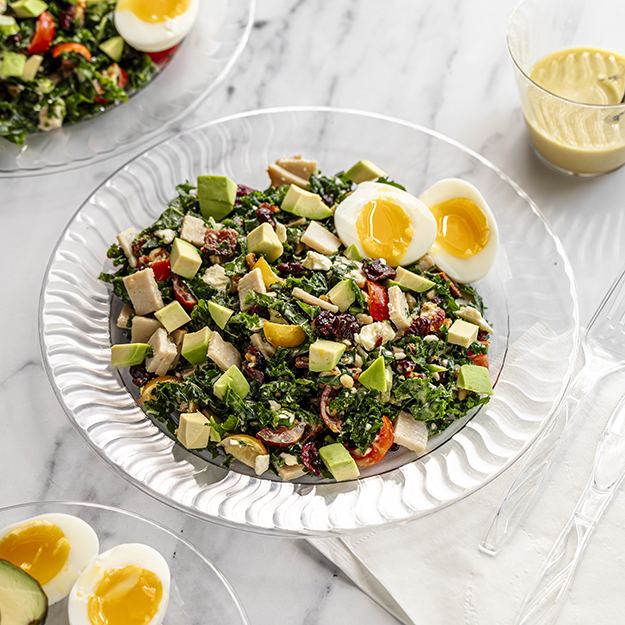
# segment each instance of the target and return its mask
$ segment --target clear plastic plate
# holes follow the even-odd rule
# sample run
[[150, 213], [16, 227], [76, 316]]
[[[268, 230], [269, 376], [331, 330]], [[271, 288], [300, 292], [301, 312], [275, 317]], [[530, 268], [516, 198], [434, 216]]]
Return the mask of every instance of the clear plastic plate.
[[[257, 530], [299, 535], [319, 535], [345, 532], [407, 520], [432, 512], [480, 488], [511, 464], [532, 442], [559, 401], [569, 379], [578, 346], [577, 302], [569, 264], [559, 243], [534, 204], [512, 181], [476, 153], [430, 130], [390, 118], [358, 112], [318, 108], [261, 110], [206, 124], [163, 142], [121, 168], [90, 197], [72, 219], [52, 256], [41, 296], [41, 342], [50, 380], [73, 425], [103, 458], [140, 488], [198, 517]], [[236, 463], [229, 472], [209, 457], [189, 453], [147, 417], [138, 406], [124, 377], [108, 367], [111, 339], [117, 339], [111, 323], [111, 294], [96, 278], [106, 264], [105, 251], [117, 233], [132, 224], [142, 226], [151, 223], [175, 193], [175, 184], [205, 172], [221, 172], [252, 186], [265, 187], [265, 165], [280, 156], [298, 153], [317, 158], [323, 170], [333, 172], [365, 157], [377, 163], [416, 194], [441, 177], [459, 176], [477, 185], [488, 201], [499, 224], [501, 244], [494, 270], [477, 285], [488, 306], [488, 316], [495, 326], [491, 357], [496, 383], [492, 402], [431, 440], [426, 454], [418, 459], [408, 451], [391, 454], [356, 481], [334, 485], [306, 479], [287, 484], [267, 474], [260, 478]]]
[[228, 73], [246, 44], [251, 28], [256, 0], [202, 0], [196, 24], [168, 64], [145, 88], [130, 97], [129, 101], [90, 119], [49, 132], [31, 134], [24, 146], [16, 146], [0, 138], [0, 176], [20, 176], [68, 170], [104, 159], [149, 143], [159, 134], [189, 114], [215, 87]]
[[[0, 528], [43, 514], [56, 513], [74, 515], [90, 524], [99, 538], [101, 552], [123, 543], [141, 543], [153, 547], [164, 557], [170, 567], [171, 577], [171, 589], [168, 609], [164, 621], [168, 625], [204, 625], [208, 614], [212, 622], [222, 625], [248, 625], [248, 620], [230, 584], [215, 566], [192, 545], [165, 527], [136, 514], [106, 506], [88, 503], [60, 502], [39, 502], [22, 504], [0, 509]], [[50, 607], [46, 625], [69, 625], [67, 613], [67, 598]]]

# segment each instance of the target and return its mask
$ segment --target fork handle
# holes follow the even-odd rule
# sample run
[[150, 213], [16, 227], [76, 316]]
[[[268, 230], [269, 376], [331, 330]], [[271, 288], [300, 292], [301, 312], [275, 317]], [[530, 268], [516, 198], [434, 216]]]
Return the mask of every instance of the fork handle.
[[548, 425], [530, 449], [520, 471], [501, 502], [479, 547], [482, 552], [492, 556], [496, 555], [501, 547], [515, 532], [531, 509], [545, 480], [552, 462], [554, 454], [565, 428], [584, 393], [594, 385], [591, 363], [587, 362], [578, 373], [571, 386], [568, 395], [562, 402]]
[[515, 625], [553, 625], [562, 609], [567, 593], [591, 536], [597, 524], [614, 495], [615, 489], [605, 490], [598, 490], [591, 479], [572, 514], [557, 540], [540, 572], [534, 587], [527, 597], [515, 621]]

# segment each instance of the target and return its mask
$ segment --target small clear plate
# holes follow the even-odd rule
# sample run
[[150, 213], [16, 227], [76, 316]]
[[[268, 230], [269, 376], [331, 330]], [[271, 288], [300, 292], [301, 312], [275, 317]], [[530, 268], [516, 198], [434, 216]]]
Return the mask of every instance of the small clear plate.
[[128, 101], [97, 116], [50, 132], [31, 134], [24, 146], [16, 146], [0, 138], [0, 177], [15, 177], [69, 170], [96, 162], [137, 148], [154, 140], [156, 136], [187, 116], [220, 82], [233, 66], [245, 46], [251, 29], [256, 0], [202, 0], [196, 24], [167, 65], [145, 88], [131, 96]]
[[[359, 112], [324, 108], [266, 109], [208, 123], [163, 142], [121, 168], [89, 198], [72, 219], [52, 256], [42, 289], [40, 326], [42, 349], [50, 380], [74, 427], [106, 461], [134, 484], [158, 498], [198, 517], [258, 531], [295, 535], [329, 535], [400, 522], [430, 513], [479, 489], [516, 460], [540, 432], [567, 386], [578, 350], [578, 307], [571, 270], [561, 246], [535, 205], [517, 185], [475, 152], [433, 131], [396, 119]], [[265, 165], [281, 156], [299, 153], [316, 158], [324, 171], [336, 171], [364, 157], [373, 160], [416, 195], [439, 178], [457, 176], [474, 183], [485, 194], [499, 225], [501, 245], [494, 269], [478, 286], [488, 306], [488, 316], [495, 327], [492, 356], [496, 385], [491, 403], [432, 439], [426, 454], [419, 458], [409, 453], [392, 454], [355, 481], [337, 484], [304, 479], [296, 483], [281, 482], [267, 474], [260, 478], [235, 463], [230, 471], [211, 460], [188, 452], [143, 414], [123, 376], [109, 367], [111, 341], [116, 338], [111, 321], [112, 304], [110, 290], [96, 278], [106, 265], [106, 250], [117, 233], [131, 225], [142, 227], [152, 222], [175, 193], [175, 184], [207, 172], [219, 172], [257, 188], [266, 186]]]
[[[204, 625], [208, 614], [212, 622], [222, 625], [250, 625], [248, 620], [230, 584], [216, 567], [192, 545], [168, 529], [152, 521], [133, 513], [102, 505], [70, 502], [39, 502], [16, 505], [0, 509], [0, 529], [35, 516], [53, 513], [73, 515], [89, 523], [99, 537], [101, 552], [123, 543], [143, 543], [155, 549], [167, 560], [171, 574], [171, 589], [168, 609], [164, 621], [168, 625]], [[46, 621], [46, 625], [69, 625], [67, 613], [67, 599], [51, 606]]]

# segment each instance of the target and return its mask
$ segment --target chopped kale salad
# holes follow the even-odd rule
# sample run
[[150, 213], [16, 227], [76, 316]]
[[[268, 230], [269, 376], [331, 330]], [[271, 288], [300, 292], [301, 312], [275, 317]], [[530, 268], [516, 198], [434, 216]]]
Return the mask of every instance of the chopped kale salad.
[[[400, 446], [423, 454], [429, 438], [489, 399], [492, 389], [488, 366], [489, 327], [480, 296], [470, 284], [457, 281], [433, 259], [436, 214], [371, 162], [362, 160], [347, 171], [327, 176], [318, 172], [316, 161], [293, 157], [269, 165], [271, 187], [258, 191], [220, 175], [199, 175], [196, 184], [184, 183], [156, 222], [142, 230], [132, 227], [120, 233], [107, 252], [115, 271], [99, 275], [124, 303], [116, 322], [130, 341], [112, 346], [111, 366], [129, 369], [145, 413], [165, 424], [183, 446], [245, 463], [259, 475], [271, 470], [287, 481], [311, 474], [341, 481], [358, 478], [361, 468], [374, 465]], [[362, 211], [351, 219], [351, 207], [358, 200]], [[387, 250], [385, 257], [371, 255], [371, 249]]]
[[116, 30], [114, 23], [115, 0], [78, 0], [68, 1], [18, 0], [11, 2], [0, 0], [0, 137], [19, 145], [24, 144], [28, 135], [40, 131], [49, 131], [93, 116], [128, 99], [129, 94], [141, 89], [151, 80], [166, 57], [162, 54], [152, 55], [137, 51], [128, 45]]

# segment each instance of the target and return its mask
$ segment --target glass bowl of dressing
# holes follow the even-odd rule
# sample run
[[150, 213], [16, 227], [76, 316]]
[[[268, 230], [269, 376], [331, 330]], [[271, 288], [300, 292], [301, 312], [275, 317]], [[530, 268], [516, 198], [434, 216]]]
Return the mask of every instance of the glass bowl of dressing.
[[595, 176], [615, 170], [625, 164], [625, 38], [623, 30], [625, 23], [625, 3], [615, 0], [522, 0], [510, 18], [507, 37], [508, 48], [513, 61], [524, 116], [533, 146], [538, 156], [549, 165], [563, 173], [582, 176]]

